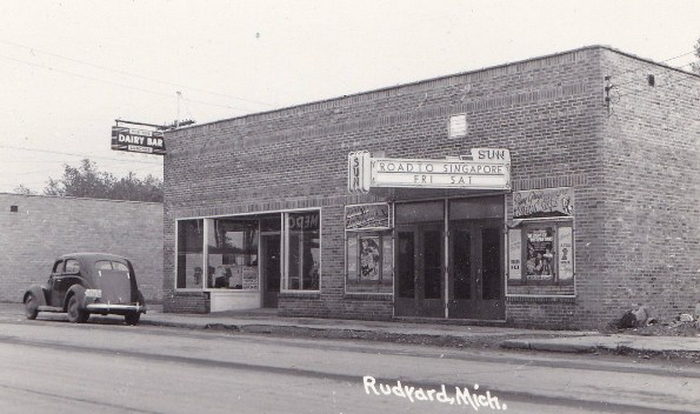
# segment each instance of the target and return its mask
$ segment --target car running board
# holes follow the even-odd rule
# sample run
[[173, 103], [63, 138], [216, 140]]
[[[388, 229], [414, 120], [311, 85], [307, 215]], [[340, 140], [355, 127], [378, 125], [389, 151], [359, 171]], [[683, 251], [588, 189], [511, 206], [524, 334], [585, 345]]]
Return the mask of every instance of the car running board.
[[41, 305], [40, 307], [39, 305], [37, 310], [41, 312], [64, 312], [63, 308], [51, 306]]

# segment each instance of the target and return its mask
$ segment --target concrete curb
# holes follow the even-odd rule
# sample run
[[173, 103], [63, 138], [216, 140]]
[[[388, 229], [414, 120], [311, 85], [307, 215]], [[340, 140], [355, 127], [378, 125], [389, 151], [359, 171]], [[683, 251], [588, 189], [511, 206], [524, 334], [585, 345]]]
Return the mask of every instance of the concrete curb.
[[[321, 327], [287, 324], [281, 325], [252, 323], [248, 324], [216, 323], [206, 322], [194, 323], [190, 322], [142, 319], [141, 323], [145, 325], [200, 330], [211, 330], [232, 332], [248, 334], [264, 334], [294, 337], [305, 337], [331, 339], [359, 339], [383, 342], [406, 343], [428, 345], [448, 345], [460, 347], [468, 346], [478, 340], [481, 345], [485, 337], [474, 337], [445, 334], [427, 334], [395, 332], [376, 329], [339, 328], [325, 326]], [[501, 341], [493, 341], [496, 347]]]
[[651, 347], [640, 344], [635, 344], [629, 340], [623, 341], [612, 341], [608, 343], [604, 343], [593, 340], [586, 343], [568, 343], [564, 341], [558, 342], [550, 340], [524, 339], [509, 339], [503, 341], [500, 345], [501, 348], [508, 349], [516, 349], [538, 351], [569, 353], [585, 353], [606, 352], [625, 355], [638, 353], [652, 355], [660, 355], [670, 357], [700, 358], [700, 351], [689, 349], [683, 349], [683, 347]]
[[551, 352], [574, 353], [593, 353], [597, 351], [598, 347], [594, 345], [578, 344], [571, 344], [551, 342], [542, 342], [527, 340], [512, 339], [510, 340], [504, 340], [500, 346], [506, 349], [520, 349]]
[[286, 337], [356, 340], [364, 340], [380, 342], [465, 348], [469, 347], [515, 349], [534, 351], [581, 354], [588, 353], [605, 352], [624, 355], [629, 354], [659, 355], [670, 358], [700, 358], [700, 351], [677, 346], [660, 347], [642, 343], [635, 343], [635, 338], [626, 338], [575, 336], [566, 336], [559, 338], [509, 338], [502, 334], [482, 335], [439, 333], [403, 332], [399, 330], [376, 328], [320, 326], [290, 323], [270, 323], [230, 321], [223, 322], [182, 320], [150, 319], [145, 318], [140, 321], [145, 325], [167, 327], [261, 335], [274, 335]]

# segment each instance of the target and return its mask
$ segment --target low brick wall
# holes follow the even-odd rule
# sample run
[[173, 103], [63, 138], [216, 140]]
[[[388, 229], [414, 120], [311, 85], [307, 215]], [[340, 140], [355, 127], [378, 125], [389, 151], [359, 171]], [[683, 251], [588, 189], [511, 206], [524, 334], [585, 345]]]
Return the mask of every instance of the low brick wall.
[[22, 195], [1, 193], [0, 198], [0, 245], [2, 249], [0, 256], [0, 301], [19, 302], [25, 289], [34, 283], [43, 284], [48, 280], [54, 258], [63, 254], [82, 251], [103, 252], [126, 256], [132, 260], [140, 288], [147, 301], [158, 302], [162, 300], [162, 257], [163, 253], [162, 222], [163, 210], [162, 203], [121, 201], [81, 198]]

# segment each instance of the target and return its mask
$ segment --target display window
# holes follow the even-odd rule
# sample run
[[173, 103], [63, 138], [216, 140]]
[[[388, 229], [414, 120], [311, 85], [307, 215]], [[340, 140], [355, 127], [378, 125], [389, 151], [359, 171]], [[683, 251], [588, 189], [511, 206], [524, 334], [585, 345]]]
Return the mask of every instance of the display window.
[[392, 252], [392, 240], [390, 232], [348, 232], [346, 238], [347, 255], [346, 284], [346, 293], [376, 293], [391, 294], [393, 289]]
[[285, 220], [286, 244], [284, 289], [292, 291], [318, 291], [320, 287], [320, 211], [306, 211], [285, 213]]
[[557, 222], [543, 222], [529, 222], [509, 231], [509, 282], [526, 284], [569, 283], [573, 280], [573, 230], [571, 221]]
[[[276, 292], [281, 290], [294, 291], [319, 291], [321, 256], [320, 210], [314, 210], [250, 216], [223, 217], [177, 220], [176, 231], [177, 246], [176, 259], [176, 289], [246, 291], [261, 291], [261, 271], [265, 280], [265, 289]], [[266, 237], [261, 258], [260, 234]]]
[[202, 288], [204, 283], [204, 274], [203, 270], [204, 266], [203, 254], [204, 248], [203, 240], [204, 234], [204, 220], [200, 219], [194, 219], [190, 220], [179, 220], [177, 223], [177, 249], [176, 286], [178, 289], [197, 288]]
[[388, 203], [370, 203], [366, 204], [349, 205], [345, 207], [346, 276], [345, 287], [346, 293], [393, 294], [393, 251], [392, 226], [392, 209]]
[[258, 220], [232, 218], [206, 219], [208, 227], [207, 236], [207, 272], [206, 287], [215, 289], [257, 290], [259, 286], [258, 257]]

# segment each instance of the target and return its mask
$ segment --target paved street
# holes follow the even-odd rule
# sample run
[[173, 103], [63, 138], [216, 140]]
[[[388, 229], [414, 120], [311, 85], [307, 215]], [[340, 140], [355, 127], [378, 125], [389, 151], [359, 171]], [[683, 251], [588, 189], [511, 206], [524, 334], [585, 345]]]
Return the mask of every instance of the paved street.
[[[374, 376], [376, 389], [381, 393], [380, 384], [395, 386], [397, 380], [415, 389], [439, 390], [443, 383], [449, 395], [455, 396], [455, 386], [479, 394], [489, 392], [507, 412], [652, 412], [667, 411], [690, 412], [700, 407], [700, 366], [686, 362], [642, 361], [604, 356], [564, 356], [553, 354], [484, 351], [345, 341], [296, 339], [196, 331], [183, 329], [123, 325], [120, 318], [94, 318], [85, 326], [65, 323], [59, 315], [50, 315], [50, 320], [26, 321], [15, 315], [2, 315], [0, 327], [0, 412], [71, 412], [230, 413], [288, 412], [293, 413], [442, 412], [446, 413], [474, 411], [474, 406], [414, 400], [394, 395], [375, 395], [371, 386], [363, 386], [363, 376]], [[476, 403], [480, 412], [499, 411]]]

